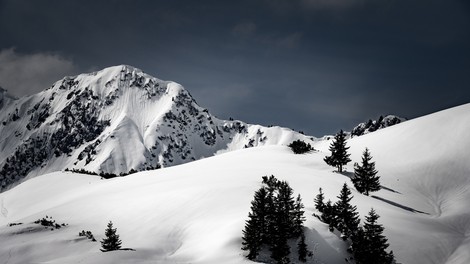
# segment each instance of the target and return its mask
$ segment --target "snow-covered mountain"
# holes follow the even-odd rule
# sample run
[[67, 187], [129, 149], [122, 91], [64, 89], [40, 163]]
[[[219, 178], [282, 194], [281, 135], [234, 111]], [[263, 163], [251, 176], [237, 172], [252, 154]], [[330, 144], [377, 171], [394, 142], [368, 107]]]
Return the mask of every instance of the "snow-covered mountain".
[[370, 119], [366, 122], [361, 123], [354, 127], [350, 133], [352, 137], [355, 136], [359, 136], [363, 135], [391, 126], [398, 124], [402, 122], [406, 121], [406, 119], [393, 115], [388, 115], [384, 117], [380, 116], [377, 120], [372, 120]]
[[15, 100], [5, 95], [4, 91], [0, 90], [0, 178], [2, 190], [26, 178], [60, 170], [76, 168], [98, 173], [118, 174], [180, 164], [227, 151], [256, 146], [286, 144], [296, 139], [312, 140], [305, 136], [286, 128], [276, 127], [269, 128], [257, 125], [250, 125], [240, 121], [232, 121], [220, 120], [198, 105], [188, 92], [178, 83], [160, 80], [130, 66], [120, 65], [89, 74], [83, 74], [73, 77], [66, 77], [55, 83], [48, 89], [37, 94]]
[[[385, 232], [398, 263], [427, 264], [470, 264], [470, 167], [469, 157], [470, 103], [399, 124], [359, 137], [348, 139], [352, 161], [345, 167], [346, 173], [338, 174], [322, 160], [328, 154], [329, 140], [315, 142], [314, 147], [320, 151], [297, 156], [286, 146], [267, 146], [238, 150], [181, 165], [105, 180], [91, 176], [68, 172], [57, 172], [36, 177], [0, 194], [0, 258], [6, 263], [214, 263], [254, 263], [245, 259], [241, 246], [242, 231], [247, 218], [254, 192], [261, 186], [261, 176], [274, 175], [279, 179], [288, 181], [295, 193], [302, 196], [306, 212], [305, 232], [308, 246], [315, 254], [307, 263], [342, 264], [349, 257], [347, 246], [338, 233], [330, 233], [327, 226], [311, 214], [317, 213], [312, 202], [321, 186], [327, 200], [336, 201], [342, 185], [346, 182], [354, 195], [351, 203], [357, 206], [362, 221], [372, 206], [381, 217], [377, 221], [385, 226]], [[370, 149], [381, 179], [382, 189], [366, 197], [355, 190], [349, 178], [355, 162], [359, 162], [366, 146]], [[111, 219], [125, 246], [136, 250], [101, 253], [99, 244], [77, 235], [82, 230], [90, 230], [98, 241], [103, 238], [106, 225]], [[63, 228], [50, 230], [32, 222], [46, 216], [51, 217], [60, 224], [65, 223]], [[296, 248], [292, 248], [291, 255], [294, 264]]]

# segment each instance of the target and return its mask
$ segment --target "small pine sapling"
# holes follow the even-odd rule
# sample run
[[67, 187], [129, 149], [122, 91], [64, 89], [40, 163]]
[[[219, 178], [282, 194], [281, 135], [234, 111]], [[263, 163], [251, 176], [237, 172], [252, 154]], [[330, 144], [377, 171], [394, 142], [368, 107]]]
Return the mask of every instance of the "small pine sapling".
[[325, 207], [324, 198], [324, 193], [322, 192], [322, 188], [319, 188], [319, 194], [317, 194], [314, 200], [315, 206], [315, 207], [319, 212], [323, 213]]
[[111, 220], [107, 226], [107, 227], [105, 231], [105, 236], [106, 236], [101, 242], [102, 247], [101, 251], [104, 252], [118, 250], [122, 247], [121, 246], [122, 241], [119, 239], [119, 235], [117, 233], [117, 229], [113, 228], [113, 224]]

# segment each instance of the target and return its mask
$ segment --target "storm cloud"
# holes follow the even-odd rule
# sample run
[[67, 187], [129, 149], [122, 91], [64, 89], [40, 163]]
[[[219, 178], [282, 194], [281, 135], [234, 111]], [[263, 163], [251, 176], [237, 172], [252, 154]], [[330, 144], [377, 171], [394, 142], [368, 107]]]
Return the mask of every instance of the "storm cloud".
[[0, 84], [20, 95], [34, 92], [67, 74], [121, 64], [133, 65], [158, 78], [180, 82], [195, 98], [199, 104], [221, 118], [231, 117], [253, 123], [287, 126], [317, 136], [334, 133], [340, 129], [349, 130], [356, 123], [390, 113], [412, 118], [470, 101], [470, 7], [465, 1], [414, 0], [410, 1], [332, 0], [310, 0], [170, 1], [136, 1], [124, 0], [102, 1], [62, 1], [0, 0], [0, 48], [2, 54], [13, 53], [20, 62], [22, 57], [31, 59], [37, 54], [49, 58], [50, 62], [43, 66], [48, 71], [33, 78], [26, 85], [26, 79], [7, 79], [11, 73], [0, 76]]
[[73, 62], [62, 57], [56, 54], [48, 53], [19, 54], [12, 48], [8, 49], [0, 50], [0, 86], [8, 90], [9, 93], [14, 96], [19, 97], [42, 91], [56, 81], [59, 76], [73, 75], [77, 73], [76, 67]]

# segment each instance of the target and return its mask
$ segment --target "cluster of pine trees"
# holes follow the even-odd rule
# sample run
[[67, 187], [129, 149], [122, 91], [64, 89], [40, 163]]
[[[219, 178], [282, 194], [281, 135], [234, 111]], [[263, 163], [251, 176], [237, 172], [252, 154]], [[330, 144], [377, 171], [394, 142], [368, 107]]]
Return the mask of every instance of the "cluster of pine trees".
[[353, 197], [346, 183], [342, 186], [337, 202], [333, 203], [329, 200], [325, 204], [324, 199], [324, 195], [321, 188], [319, 193], [314, 200], [316, 209], [321, 213], [320, 220], [328, 224], [331, 232], [336, 228], [342, 234], [342, 238], [351, 242], [350, 250], [357, 264], [375, 264], [373, 263], [390, 264], [395, 263], [393, 252], [386, 251], [389, 245], [386, 238], [383, 234], [384, 228], [377, 221], [379, 217], [373, 208], [369, 213], [363, 226], [359, 226], [360, 222], [356, 206], [351, 205], [350, 201]]
[[[352, 180], [355, 187], [360, 193], [367, 195], [371, 192], [377, 191], [381, 189], [380, 178], [377, 174], [378, 172], [375, 168], [375, 162], [372, 162], [372, 157], [367, 147], [363, 153], [361, 165], [357, 163], [354, 164], [354, 176]], [[331, 155], [324, 158], [324, 161], [329, 165], [337, 168], [341, 174], [344, 165], [351, 161], [348, 151], [349, 147], [346, 146], [346, 134], [341, 130], [335, 137], [330, 146]]]
[[262, 181], [263, 185], [260, 189], [255, 192], [254, 199], [251, 203], [251, 211], [248, 216], [242, 238], [242, 249], [248, 252], [246, 257], [251, 260], [255, 260], [263, 248], [266, 247], [270, 250], [272, 259], [278, 263], [290, 263], [290, 248], [288, 244], [288, 239], [298, 239], [298, 249], [299, 261], [304, 262], [311, 253], [308, 249], [305, 240], [305, 236], [303, 232], [303, 222], [305, 221], [303, 205], [299, 194], [295, 200], [292, 189], [286, 181], [280, 181], [273, 176], [268, 177], [264, 176]]
[[309, 144], [299, 139], [294, 141], [288, 145], [295, 154], [302, 154], [307, 153], [314, 150], [314, 148]]

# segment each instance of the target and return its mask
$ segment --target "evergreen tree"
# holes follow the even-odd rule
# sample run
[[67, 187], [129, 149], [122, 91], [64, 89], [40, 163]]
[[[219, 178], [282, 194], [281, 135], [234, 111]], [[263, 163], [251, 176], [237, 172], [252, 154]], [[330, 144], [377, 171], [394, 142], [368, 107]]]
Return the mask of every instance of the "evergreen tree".
[[309, 143], [305, 143], [305, 142], [299, 139], [299, 140], [294, 141], [288, 145], [292, 150], [295, 154], [303, 154], [312, 151], [313, 149]]
[[360, 220], [358, 215], [356, 206], [351, 206], [350, 202], [353, 197], [346, 183], [345, 182], [338, 197], [339, 200], [335, 203], [335, 211], [337, 215], [337, 228], [345, 237], [349, 237], [357, 231]]
[[267, 212], [266, 217], [265, 233], [263, 236], [263, 243], [268, 244], [268, 245], [271, 243], [273, 234], [277, 233], [276, 229], [277, 213], [277, 206], [276, 208], [274, 193], [270, 192], [268, 192], [266, 211]]
[[242, 244], [242, 250], [248, 251], [247, 259], [254, 260], [257, 256], [262, 246], [263, 240], [266, 240], [267, 222], [267, 209], [268, 201], [269, 197], [266, 189], [263, 187], [255, 192], [254, 199], [251, 203], [251, 211], [248, 216], [250, 218], [246, 221], [245, 228], [243, 231]]
[[379, 217], [376, 213], [372, 208], [367, 217], [366, 215], [366, 220], [364, 224], [363, 238], [357, 238], [362, 245], [357, 246], [359, 247], [358, 252], [354, 251], [355, 258], [357, 263], [364, 264], [370, 264], [377, 263], [390, 264], [395, 262], [393, 252], [385, 252], [389, 245], [386, 238], [383, 234], [384, 229], [382, 225], [378, 224], [377, 221]]
[[319, 212], [323, 213], [324, 211], [325, 206], [324, 199], [324, 193], [322, 192], [322, 188], [319, 188], [319, 194], [315, 197], [314, 201], [315, 205], [315, 207]]
[[263, 176], [262, 179], [262, 183], [266, 185], [266, 187], [270, 193], [274, 193], [274, 191], [278, 189], [280, 183], [278, 179], [273, 176], [275, 175], [272, 175], [268, 177], [267, 176]]
[[290, 212], [292, 207], [291, 200], [292, 191], [285, 182], [281, 182], [279, 187], [279, 191], [275, 200], [275, 216], [272, 229], [270, 245], [271, 257], [274, 260], [278, 263], [289, 263], [285, 261], [290, 253], [290, 249], [287, 243], [288, 238], [290, 234], [291, 229], [291, 225]]
[[299, 237], [303, 232], [303, 223], [305, 220], [301, 196], [299, 194], [295, 200], [292, 189], [286, 181], [279, 181], [273, 176], [268, 177], [264, 176], [262, 181], [263, 185], [255, 194], [251, 206], [251, 211], [243, 231], [242, 244], [242, 250], [248, 251], [247, 258], [251, 260], [256, 259], [263, 245], [267, 245], [271, 252], [271, 258], [278, 263], [289, 263], [290, 248], [288, 244], [288, 239]]
[[328, 200], [326, 204], [325, 202], [324, 212], [322, 213], [321, 220], [325, 223], [329, 225], [330, 232], [331, 231], [333, 231], [336, 226], [337, 228], [337, 222], [336, 209], [334, 204], [332, 204], [331, 200]]
[[293, 191], [286, 181], [280, 181], [278, 184], [278, 191], [275, 200], [275, 218], [273, 222], [274, 226], [272, 227], [273, 233], [271, 233], [271, 241], [270, 245], [271, 257], [278, 263], [289, 263], [289, 259], [290, 249], [287, 243], [288, 238], [293, 236], [295, 228], [293, 221], [294, 217], [294, 208], [295, 202], [293, 196]]
[[300, 237], [300, 239], [297, 245], [298, 247], [298, 257], [299, 261], [304, 262], [308, 261], [307, 260], [307, 256], [312, 253], [309, 251], [305, 241], [305, 236], [304, 232], [301, 232]]
[[293, 236], [296, 228], [294, 221], [295, 215], [295, 201], [293, 197], [293, 190], [286, 181], [281, 181], [279, 184], [278, 194], [275, 200], [276, 205], [277, 217], [283, 219], [288, 229], [286, 232], [291, 236]]
[[288, 233], [289, 227], [286, 219], [283, 219], [282, 215], [279, 215], [276, 222], [276, 232], [272, 235], [272, 239], [270, 244], [271, 258], [280, 264], [284, 264], [290, 262], [289, 258], [290, 250], [289, 246], [287, 242], [288, 238]]
[[257, 257], [262, 245], [261, 240], [262, 242], [261, 233], [258, 227], [259, 223], [257, 221], [255, 216], [250, 212], [248, 216], [250, 218], [246, 222], [245, 227], [243, 231], [242, 244], [242, 250], [248, 251], [247, 258], [253, 261]]
[[113, 228], [113, 224], [111, 220], [107, 226], [106, 230], [105, 231], [105, 236], [106, 236], [101, 242], [102, 247], [101, 251], [104, 252], [118, 250], [121, 248], [121, 239], [120, 241], [119, 236], [117, 233], [117, 229]]
[[292, 214], [293, 220], [292, 219], [293, 229], [293, 236], [296, 237], [300, 236], [303, 232], [303, 224], [305, 220], [304, 213], [303, 207], [304, 208], [300, 194], [299, 194], [296, 199], [295, 201], [293, 215]]
[[349, 158], [350, 154], [346, 151], [350, 148], [346, 146], [346, 134], [341, 130], [334, 138], [333, 142], [331, 144], [329, 149], [331, 152], [331, 156], [325, 156], [324, 161], [329, 165], [338, 168], [338, 172], [342, 173], [343, 165], [345, 165], [352, 160], [350, 159]]
[[351, 249], [357, 264], [361, 264], [366, 258], [367, 260], [367, 254], [369, 245], [367, 243], [366, 238], [365, 240], [364, 230], [362, 227], [358, 227], [358, 228], [351, 238], [352, 243], [350, 249]]
[[375, 162], [371, 161], [372, 157], [367, 147], [363, 153], [362, 160], [362, 165], [354, 164], [354, 172], [355, 176], [352, 179], [354, 185], [359, 192], [367, 195], [371, 192], [377, 191], [381, 188], [380, 184], [379, 177], [375, 168]]

